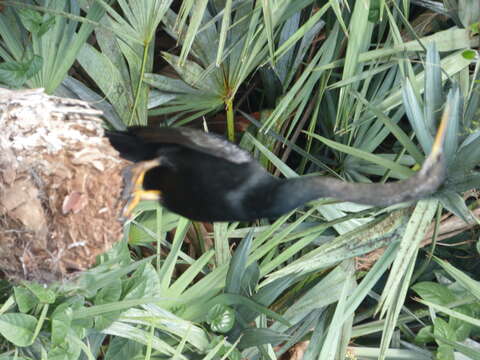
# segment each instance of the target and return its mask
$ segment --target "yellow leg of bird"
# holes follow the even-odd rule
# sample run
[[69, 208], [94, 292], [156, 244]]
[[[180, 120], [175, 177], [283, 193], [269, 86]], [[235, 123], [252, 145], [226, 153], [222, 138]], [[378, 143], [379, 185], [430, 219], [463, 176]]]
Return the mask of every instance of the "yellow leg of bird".
[[132, 212], [139, 202], [143, 200], [159, 200], [160, 198], [161, 192], [157, 190], [143, 190], [143, 183], [144, 177], [146, 172], [151, 169], [160, 165], [160, 160], [158, 159], [153, 160], [141, 162], [134, 166], [131, 170], [131, 181], [134, 186], [130, 185], [131, 191], [129, 195], [129, 200], [125, 206], [122, 212], [122, 216], [125, 218], [129, 218]]

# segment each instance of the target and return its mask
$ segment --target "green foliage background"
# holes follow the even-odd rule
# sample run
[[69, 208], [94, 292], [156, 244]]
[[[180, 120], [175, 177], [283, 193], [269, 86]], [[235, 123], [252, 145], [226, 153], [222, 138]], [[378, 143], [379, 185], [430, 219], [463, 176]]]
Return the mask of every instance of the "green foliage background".
[[[74, 281], [45, 288], [35, 283], [16, 286], [3, 282], [0, 312], [0, 359], [285, 359], [294, 345], [306, 341], [302, 359], [453, 359], [457, 354], [480, 360], [480, 277], [478, 233], [474, 214], [479, 201], [466, 201], [462, 194], [478, 187], [480, 176], [476, 170], [480, 153], [478, 59], [480, 8], [478, 1], [286, 0], [77, 0], [1, 1], [5, 7], [0, 15], [0, 82], [9, 87], [43, 87], [50, 93], [91, 101], [104, 111], [107, 125], [120, 130], [131, 124], [147, 124], [148, 117], [160, 117], [170, 126], [180, 126], [198, 118], [221, 114], [227, 125], [227, 135], [252, 152], [264, 166], [288, 178], [316, 172], [359, 182], [396, 180], [410, 176], [420, 166], [431, 147], [438, 119], [448, 103], [450, 118], [445, 150], [449, 166], [448, 181], [438, 194], [411, 207], [401, 205], [380, 209], [322, 199], [270, 223], [214, 223], [211, 235], [201, 231], [204, 227], [165, 211], [157, 204], [143, 203], [125, 229], [125, 239], [98, 260], [98, 265]], [[463, 219], [466, 226], [455, 234], [442, 234], [442, 213]], [[369, 270], [358, 271], [358, 258], [383, 247]], [[435, 228], [432, 245], [419, 247], [432, 223]], [[195, 229], [198, 250], [192, 257], [189, 230]], [[237, 132], [234, 123], [247, 120], [250, 125], [246, 132]], [[177, 75], [169, 76], [156, 65], [161, 60]], [[167, 36], [178, 44], [165, 51], [162, 42]]]

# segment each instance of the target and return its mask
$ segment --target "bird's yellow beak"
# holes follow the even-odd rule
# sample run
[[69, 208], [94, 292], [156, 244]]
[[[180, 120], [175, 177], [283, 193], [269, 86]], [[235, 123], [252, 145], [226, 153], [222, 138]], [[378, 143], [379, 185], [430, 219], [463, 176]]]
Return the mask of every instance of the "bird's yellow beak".
[[143, 181], [146, 172], [151, 169], [160, 165], [160, 159], [153, 159], [155, 160], [144, 161], [137, 164], [130, 169], [130, 174], [128, 175], [130, 182], [125, 185], [126, 186], [124, 198], [125, 197], [129, 199], [122, 212], [122, 218], [129, 218], [137, 205], [143, 200], [160, 200], [161, 192], [158, 190], [143, 190]]

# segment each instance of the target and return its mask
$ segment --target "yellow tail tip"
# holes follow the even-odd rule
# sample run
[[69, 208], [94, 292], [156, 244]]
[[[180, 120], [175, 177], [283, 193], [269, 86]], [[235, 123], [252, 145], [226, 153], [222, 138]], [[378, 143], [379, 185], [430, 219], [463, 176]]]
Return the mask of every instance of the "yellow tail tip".
[[447, 130], [447, 126], [450, 118], [450, 109], [448, 105], [449, 104], [447, 104], [443, 112], [440, 124], [435, 137], [434, 142], [432, 146], [431, 154], [436, 154], [440, 153], [443, 149], [444, 141], [446, 134]]

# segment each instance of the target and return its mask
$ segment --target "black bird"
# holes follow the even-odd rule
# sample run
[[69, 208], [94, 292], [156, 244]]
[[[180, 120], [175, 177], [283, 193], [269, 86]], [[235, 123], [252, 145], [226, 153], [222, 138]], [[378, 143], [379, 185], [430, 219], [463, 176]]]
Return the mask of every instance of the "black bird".
[[364, 204], [382, 206], [408, 201], [417, 200], [433, 193], [445, 179], [446, 173], [445, 162], [442, 149], [445, 136], [448, 115], [446, 111], [443, 117], [431, 152], [420, 171], [406, 180], [382, 184], [369, 184], [351, 183], [324, 176], [303, 176], [291, 179], [280, 179], [268, 173], [245, 151], [234, 144], [219, 136], [188, 128], [169, 128], [131, 127], [125, 132], [105, 132], [111, 144], [123, 157], [136, 163], [129, 171], [125, 192], [132, 197], [125, 212], [127, 216], [141, 199], [158, 199], [164, 207], [189, 219], [200, 221], [250, 221], [261, 218], [276, 218], [312, 200], [325, 197]]

